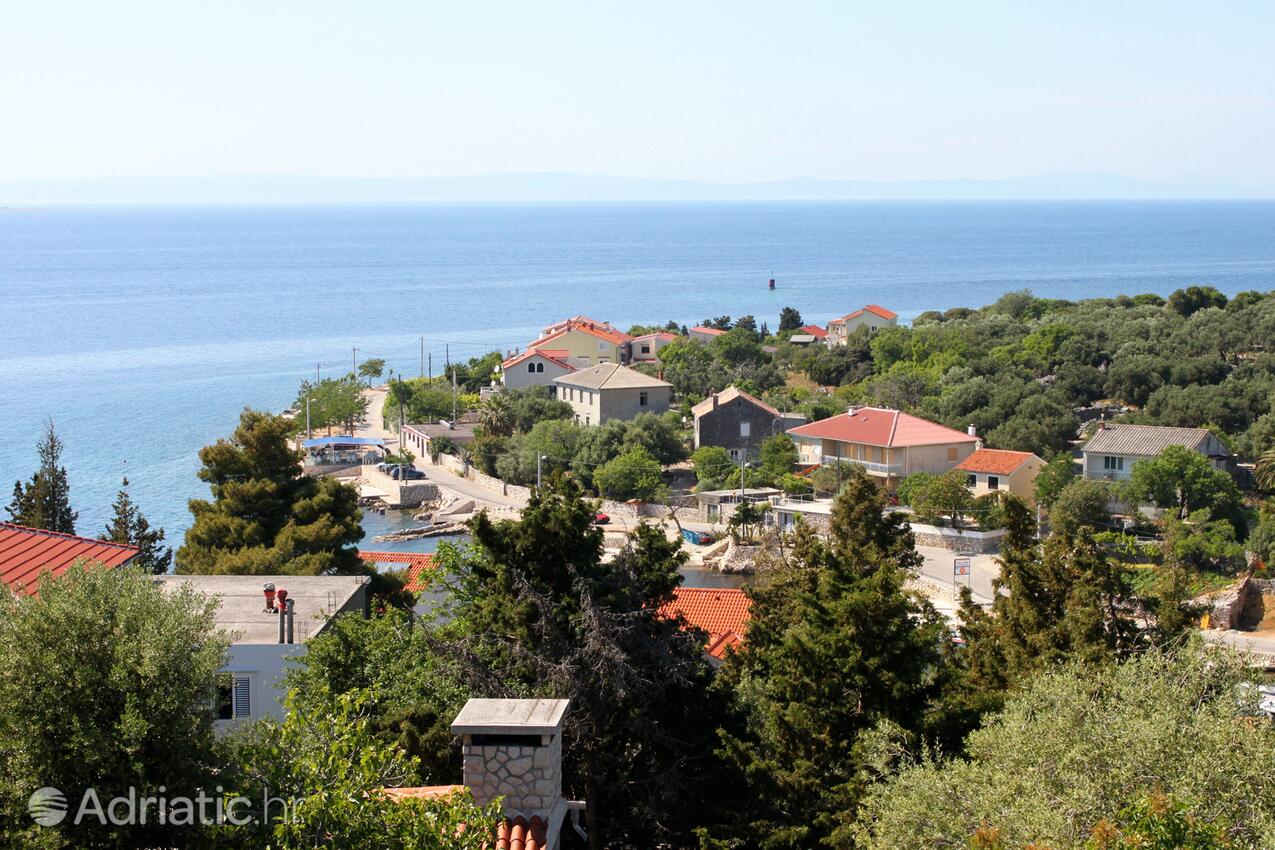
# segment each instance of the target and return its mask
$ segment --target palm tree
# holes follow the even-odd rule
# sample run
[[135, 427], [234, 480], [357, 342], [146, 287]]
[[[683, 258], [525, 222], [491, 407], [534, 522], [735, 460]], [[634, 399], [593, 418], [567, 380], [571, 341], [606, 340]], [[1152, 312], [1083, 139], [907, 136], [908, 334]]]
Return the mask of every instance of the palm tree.
[[405, 410], [413, 395], [413, 388], [405, 380], [391, 378], [388, 385], [389, 395], [398, 406], [400, 425], [399, 432], [401, 436], [405, 418]]
[[480, 412], [480, 419], [482, 427], [488, 435], [496, 437], [507, 437], [513, 433], [515, 423], [513, 408], [507, 397], [502, 393], [494, 393], [483, 400]]
[[1257, 461], [1255, 468], [1255, 479], [1259, 488], [1268, 492], [1275, 492], [1275, 447], [1264, 452]]

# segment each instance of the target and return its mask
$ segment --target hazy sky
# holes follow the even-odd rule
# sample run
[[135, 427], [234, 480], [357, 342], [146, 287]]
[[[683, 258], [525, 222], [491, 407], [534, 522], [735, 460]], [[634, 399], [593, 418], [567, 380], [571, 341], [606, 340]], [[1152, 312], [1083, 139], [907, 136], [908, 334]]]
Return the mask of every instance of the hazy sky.
[[992, 178], [1060, 171], [1097, 171], [1152, 178], [1209, 177], [1275, 186], [1275, 1], [1253, 2], [774, 2], [683, 0], [676, 2], [427, 2], [423, 0], [246, 0], [135, 2], [9, 1], [0, 28], [0, 179], [165, 174], [285, 173], [360, 176], [423, 176], [540, 171], [741, 181], [800, 176], [871, 179]]

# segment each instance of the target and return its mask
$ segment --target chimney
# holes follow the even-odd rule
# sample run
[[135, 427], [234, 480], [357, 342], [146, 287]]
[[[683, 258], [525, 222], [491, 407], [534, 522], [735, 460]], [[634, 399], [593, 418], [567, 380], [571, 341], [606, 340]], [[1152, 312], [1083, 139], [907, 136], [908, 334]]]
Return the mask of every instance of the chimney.
[[266, 606], [265, 613], [273, 613], [275, 610], [276, 591], [274, 583], [263, 583], [263, 590]]
[[1105, 430], [1106, 425], [1105, 418], [1100, 417], [1096, 428], [1100, 431]]
[[287, 613], [289, 609], [287, 590], [280, 588], [275, 595], [276, 602], [275, 609], [278, 614], [279, 627], [278, 636], [278, 643], [283, 644], [291, 641], [286, 641], [287, 633]]
[[972, 422], [967, 429], [967, 434], [972, 437], [978, 437], [975, 423], [974, 425]]
[[288, 599], [286, 605], [286, 620], [287, 626], [286, 631], [287, 643], [291, 644], [295, 643], [294, 636], [294, 600]]
[[539, 817], [546, 825], [546, 850], [555, 850], [568, 808], [579, 809], [579, 804], [569, 804], [562, 796], [562, 726], [570, 700], [536, 699], [469, 699], [452, 723], [451, 731], [463, 739], [463, 781], [470, 789], [477, 804], [484, 805], [499, 796], [504, 815], [512, 820], [523, 816], [528, 822]]
[[858, 412], [859, 407], [855, 405], [850, 405], [847, 410], [847, 416], [853, 416]]
[[712, 409], [716, 410], [718, 406], [718, 395], [715, 391], [712, 395]]

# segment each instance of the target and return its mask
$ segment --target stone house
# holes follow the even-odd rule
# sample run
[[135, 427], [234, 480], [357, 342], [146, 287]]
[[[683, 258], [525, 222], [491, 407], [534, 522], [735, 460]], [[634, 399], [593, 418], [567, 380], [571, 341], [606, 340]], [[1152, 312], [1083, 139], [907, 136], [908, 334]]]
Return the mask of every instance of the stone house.
[[757, 458], [762, 441], [775, 434], [780, 434], [805, 422], [805, 417], [799, 414], [781, 412], [744, 391], [732, 386], [718, 393], [714, 393], [692, 408], [694, 419], [694, 448], [705, 446], [718, 446], [726, 449], [733, 460]]

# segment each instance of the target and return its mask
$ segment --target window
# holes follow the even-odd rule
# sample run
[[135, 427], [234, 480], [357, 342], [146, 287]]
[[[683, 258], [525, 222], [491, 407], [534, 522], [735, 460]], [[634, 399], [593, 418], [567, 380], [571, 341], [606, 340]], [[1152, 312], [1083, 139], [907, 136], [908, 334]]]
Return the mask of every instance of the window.
[[974, 474], [968, 474], [967, 477], [966, 486], [972, 488], [976, 487], [977, 483], [977, 476]]
[[999, 480], [998, 476], [993, 476], [989, 475], [987, 479], [987, 486], [989, 490], [999, 490]]
[[249, 677], [227, 673], [218, 675], [214, 708], [216, 720], [244, 719], [251, 716], [251, 689]]
[[641, 347], [641, 354], [651, 354], [651, 346], [648, 344], [643, 344]]
[[1111, 471], [1122, 471], [1124, 467], [1124, 458], [1121, 456], [1104, 456], [1104, 470]]
[[597, 344], [599, 351], [606, 351], [606, 342], [599, 340]]
[[648, 394], [645, 390], [639, 393], [639, 406], [648, 406]]
[[536, 370], [536, 364], [532, 362], [529, 362], [527, 371], [530, 373], [534, 373]]
[[956, 446], [951, 446], [947, 448], [947, 461], [956, 461], [957, 459], [958, 450]]
[[750, 436], [751, 428], [751, 423], [746, 421], [742, 421], [739, 426], [740, 432], [740, 436], [746, 438]]
[[544, 362], [539, 362], [535, 364], [537, 373], [544, 373]]

